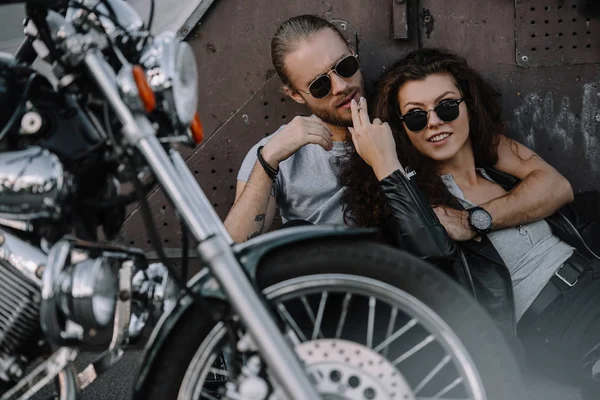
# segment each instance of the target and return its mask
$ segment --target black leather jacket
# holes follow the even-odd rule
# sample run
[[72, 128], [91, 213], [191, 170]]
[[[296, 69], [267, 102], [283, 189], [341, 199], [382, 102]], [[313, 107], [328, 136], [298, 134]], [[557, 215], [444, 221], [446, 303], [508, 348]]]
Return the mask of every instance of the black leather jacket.
[[[419, 189], [398, 170], [380, 182], [382, 188], [392, 212], [392, 218], [387, 219], [383, 232], [398, 246], [443, 268], [469, 290], [482, 305], [488, 310], [499, 326], [509, 333], [516, 334], [516, 322], [512, 282], [509, 271], [488, 237], [484, 235], [481, 241], [471, 240], [463, 242], [456, 242], [451, 239]], [[574, 247], [588, 260], [598, 257], [587, 243], [592, 243], [591, 238], [599, 238], [600, 226], [596, 223], [598, 206], [597, 197], [591, 200], [587, 194], [570, 205], [565, 207], [546, 219], [553, 231], [560, 239]], [[494, 169], [486, 168], [486, 172], [499, 184], [509, 191], [519, 183], [518, 179]]]

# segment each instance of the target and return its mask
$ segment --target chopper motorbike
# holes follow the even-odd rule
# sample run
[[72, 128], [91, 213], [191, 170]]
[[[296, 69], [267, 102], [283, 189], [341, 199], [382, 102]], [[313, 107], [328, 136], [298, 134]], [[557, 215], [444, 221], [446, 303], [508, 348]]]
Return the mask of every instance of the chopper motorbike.
[[[198, 94], [197, 64], [190, 46], [167, 31], [155, 36], [134, 10], [124, 0], [26, 0], [25, 40], [15, 55], [0, 55], [0, 337], [0, 399], [27, 399], [54, 380], [60, 400], [71, 400], [122, 357], [124, 350], [144, 329], [150, 314], [157, 310], [162, 314], [150, 337], [134, 389], [135, 399], [474, 399], [524, 399], [516, 362], [501, 334], [471, 296], [443, 272], [406, 252], [375, 242], [372, 230], [324, 226], [302, 226], [268, 233], [235, 245], [174, 145], [196, 146], [202, 141], [202, 127], [196, 109]], [[182, 224], [182, 266], [187, 264], [187, 251], [194, 245], [204, 267], [188, 283], [165, 255], [145, 197], [158, 184], [167, 195]], [[128, 205], [137, 201], [160, 263], [150, 263], [142, 250], [115, 243]], [[81, 350], [101, 347], [104, 353], [80, 372], [72, 364]], [[50, 64], [54, 85], [32, 66], [36, 58]], [[124, 194], [126, 184], [134, 189]]]

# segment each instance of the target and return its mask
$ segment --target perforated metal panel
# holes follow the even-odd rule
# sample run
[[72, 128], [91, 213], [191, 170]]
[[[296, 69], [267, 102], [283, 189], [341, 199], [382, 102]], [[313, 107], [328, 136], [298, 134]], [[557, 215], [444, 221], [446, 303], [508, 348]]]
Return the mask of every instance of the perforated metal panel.
[[592, 2], [599, 0], [548, 0], [544, 1], [532, 0], [515, 0], [515, 14], [516, 50], [517, 64], [523, 67], [553, 66], [564, 65], [584, 64], [600, 62], [600, 22], [592, 17]]

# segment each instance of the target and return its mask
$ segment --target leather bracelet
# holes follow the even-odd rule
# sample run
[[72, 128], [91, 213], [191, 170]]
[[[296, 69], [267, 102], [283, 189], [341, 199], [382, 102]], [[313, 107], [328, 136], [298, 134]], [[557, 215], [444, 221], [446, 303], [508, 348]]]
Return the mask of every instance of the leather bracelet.
[[261, 153], [261, 149], [262, 150], [264, 146], [260, 146], [257, 150], [257, 158], [259, 162], [265, 171], [265, 172], [274, 182], [276, 179], [276, 177], [279, 171], [278, 169], [276, 170], [267, 163], [264, 159]]

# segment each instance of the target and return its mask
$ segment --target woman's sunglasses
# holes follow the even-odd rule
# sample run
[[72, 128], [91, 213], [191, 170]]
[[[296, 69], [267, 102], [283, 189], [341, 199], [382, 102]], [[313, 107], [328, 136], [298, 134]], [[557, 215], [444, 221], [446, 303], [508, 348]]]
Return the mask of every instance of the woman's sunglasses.
[[333, 68], [326, 73], [322, 74], [312, 81], [308, 88], [308, 92], [300, 90], [302, 92], [306, 94], [310, 94], [315, 98], [320, 99], [326, 97], [331, 92], [332, 86], [330, 75], [333, 71], [339, 76], [343, 78], [351, 78], [359, 69], [358, 55], [349, 55], [338, 61]]
[[419, 132], [426, 128], [428, 123], [428, 115], [430, 111], [434, 111], [441, 120], [445, 122], [450, 122], [456, 120], [459, 115], [459, 105], [464, 99], [448, 99], [443, 101], [434, 108], [426, 111], [418, 110], [411, 111], [404, 115], [400, 116], [400, 120], [402, 120], [410, 131]]

